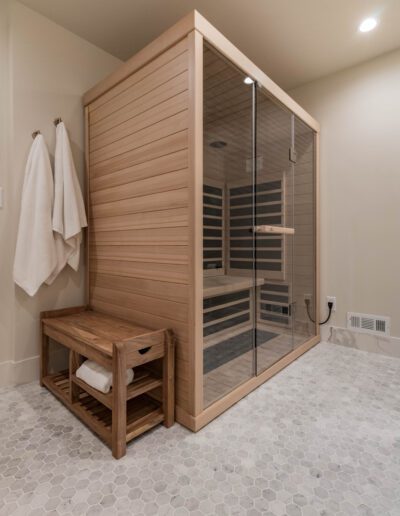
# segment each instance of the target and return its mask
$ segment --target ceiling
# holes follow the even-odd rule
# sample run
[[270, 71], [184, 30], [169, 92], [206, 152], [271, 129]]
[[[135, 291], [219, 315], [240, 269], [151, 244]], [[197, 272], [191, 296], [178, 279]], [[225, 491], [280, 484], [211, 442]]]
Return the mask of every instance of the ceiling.
[[[196, 9], [214, 25], [276, 82], [287, 90], [334, 72], [354, 65], [400, 47], [400, 0], [83, 0], [21, 0], [21, 2], [92, 43], [123, 60], [127, 59], [192, 9]], [[379, 18], [378, 28], [369, 33], [358, 33], [358, 25], [365, 17], [375, 16]]]

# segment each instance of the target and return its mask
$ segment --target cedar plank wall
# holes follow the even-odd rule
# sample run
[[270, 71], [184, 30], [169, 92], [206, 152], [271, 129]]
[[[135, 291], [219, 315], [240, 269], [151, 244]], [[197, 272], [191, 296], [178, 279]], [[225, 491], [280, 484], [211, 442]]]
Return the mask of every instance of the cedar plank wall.
[[189, 390], [188, 315], [189, 300], [188, 245], [189, 240], [188, 219], [189, 174], [188, 167], [188, 68], [189, 62], [188, 41], [186, 37], [97, 99], [88, 105], [89, 150], [89, 211], [90, 215], [89, 252], [89, 303], [96, 310], [134, 321], [153, 329], [167, 327], [173, 329], [177, 337], [176, 388], [176, 404], [186, 412], [191, 413]]

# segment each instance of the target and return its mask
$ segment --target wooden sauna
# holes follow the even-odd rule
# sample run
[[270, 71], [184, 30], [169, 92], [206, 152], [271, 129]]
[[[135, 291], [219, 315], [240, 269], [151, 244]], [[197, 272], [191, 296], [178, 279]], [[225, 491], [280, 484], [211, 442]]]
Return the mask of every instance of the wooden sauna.
[[88, 304], [97, 311], [110, 314], [153, 329], [171, 328], [176, 336], [176, 419], [195, 432], [273, 375], [319, 342], [318, 309], [318, 123], [197, 12], [193, 11], [85, 94], [89, 226], [88, 239]]

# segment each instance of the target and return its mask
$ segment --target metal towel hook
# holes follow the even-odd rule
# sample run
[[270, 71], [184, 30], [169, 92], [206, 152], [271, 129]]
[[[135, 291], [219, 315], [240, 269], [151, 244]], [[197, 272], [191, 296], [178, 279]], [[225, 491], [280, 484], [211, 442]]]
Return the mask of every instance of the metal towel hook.
[[32, 133], [32, 137], [34, 140], [36, 136], [42, 133], [39, 131], [41, 130], [37, 130]]
[[61, 121], [62, 123], [62, 118], [60, 117], [56, 118], [54, 120], [54, 125], [57, 126]]

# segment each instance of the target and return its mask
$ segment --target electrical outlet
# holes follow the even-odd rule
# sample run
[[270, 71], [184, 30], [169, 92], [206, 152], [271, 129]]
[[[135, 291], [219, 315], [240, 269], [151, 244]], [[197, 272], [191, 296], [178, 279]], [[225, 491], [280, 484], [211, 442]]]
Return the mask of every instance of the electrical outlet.
[[327, 303], [333, 303], [332, 312], [335, 312], [336, 310], [336, 297], [331, 296], [327, 296]]
[[308, 293], [305, 293], [304, 296], [304, 301], [311, 301], [312, 299], [312, 294]]

